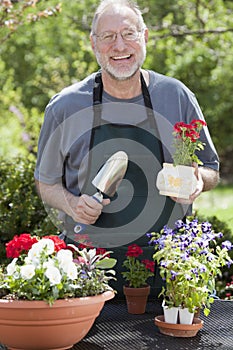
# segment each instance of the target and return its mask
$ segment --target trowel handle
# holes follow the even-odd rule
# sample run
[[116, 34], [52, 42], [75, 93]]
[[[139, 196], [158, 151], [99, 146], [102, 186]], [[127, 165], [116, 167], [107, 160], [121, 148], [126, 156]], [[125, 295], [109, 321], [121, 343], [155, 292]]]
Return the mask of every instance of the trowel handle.
[[[77, 223], [74, 228], [74, 233], [78, 234], [83, 232], [85, 230], [86, 226], [86, 224], [78, 223]], [[97, 192], [92, 196], [97, 202], [102, 203], [103, 197], [103, 196], [101, 192]]]
[[97, 202], [102, 203], [103, 199], [103, 196], [101, 192], [97, 192], [92, 196]]

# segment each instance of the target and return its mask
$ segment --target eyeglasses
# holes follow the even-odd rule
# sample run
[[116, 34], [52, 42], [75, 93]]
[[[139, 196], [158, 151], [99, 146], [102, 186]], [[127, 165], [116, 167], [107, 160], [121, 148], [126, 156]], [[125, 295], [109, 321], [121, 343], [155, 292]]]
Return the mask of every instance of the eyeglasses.
[[100, 33], [99, 35], [95, 34], [93, 35], [96, 36], [102, 43], [106, 44], [110, 44], [114, 43], [116, 39], [118, 34], [120, 34], [123, 40], [128, 41], [136, 41], [139, 37], [141, 35], [142, 31], [138, 31], [133, 29], [126, 29], [120, 32], [114, 32], [108, 31]]

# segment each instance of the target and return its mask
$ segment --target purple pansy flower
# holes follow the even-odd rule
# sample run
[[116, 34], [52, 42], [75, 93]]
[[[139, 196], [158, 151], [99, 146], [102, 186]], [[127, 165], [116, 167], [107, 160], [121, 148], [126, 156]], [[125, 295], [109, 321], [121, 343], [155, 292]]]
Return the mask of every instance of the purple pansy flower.
[[229, 240], [225, 240], [227, 241], [222, 242], [222, 248], [226, 248], [227, 250], [231, 250], [232, 248], [232, 244]]

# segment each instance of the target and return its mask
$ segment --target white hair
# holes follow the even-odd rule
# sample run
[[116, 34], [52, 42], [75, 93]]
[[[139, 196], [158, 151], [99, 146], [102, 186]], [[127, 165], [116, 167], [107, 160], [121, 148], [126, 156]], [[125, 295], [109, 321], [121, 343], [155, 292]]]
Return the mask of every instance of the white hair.
[[146, 28], [142, 14], [136, 2], [129, 0], [102, 0], [96, 10], [94, 16], [92, 23], [91, 34], [92, 35], [96, 33], [96, 29], [98, 24], [99, 17], [103, 14], [108, 7], [113, 6], [124, 6], [128, 7], [134, 11], [138, 17], [139, 30]]

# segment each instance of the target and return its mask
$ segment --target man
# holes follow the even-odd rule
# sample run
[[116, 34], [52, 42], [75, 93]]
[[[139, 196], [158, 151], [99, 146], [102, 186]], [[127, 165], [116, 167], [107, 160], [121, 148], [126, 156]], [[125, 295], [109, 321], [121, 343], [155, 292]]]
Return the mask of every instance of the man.
[[[82, 81], [67, 88], [52, 98], [46, 109], [45, 120], [41, 131], [38, 150], [38, 157], [35, 178], [42, 199], [51, 207], [59, 209], [64, 228], [63, 234], [68, 242], [77, 241], [82, 238], [74, 233], [76, 223], [87, 224], [86, 232], [93, 245], [112, 247], [117, 258], [119, 271], [128, 243], [135, 242], [144, 248], [146, 258], [151, 257], [153, 250], [147, 246], [145, 232], [160, 230], [163, 225], [184, 217], [193, 201], [204, 191], [212, 189], [218, 182], [218, 158], [207, 128], [202, 131], [202, 140], [206, 145], [200, 156], [204, 166], [197, 168], [197, 188], [188, 200], [160, 196], [155, 185], [157, 174], [164, 160], [172, 162], [170, 149], [172, 126], [178, 121], [189, 123], [191, 119], [204, 119], [193, 93], [179, 81], [141, 68], [146, 56], [146, 46], [148, 39], [148, 31], [138, 7], [130, 1], [124, 0], [117, 1], [103, 0], [97, 9], [93, 21], [91, 35], [91, 44], [101, 71], [93, 74]], [[126, 175], [114, 198], [104, 198], [101, 204], [92, 197], [94, 189], [91, 183], [100, 168], [111, 155], [121, 149], [128, 154], [129, 162]], [[120, 284], [123, 283], [120, 272], [117, 277]]]

